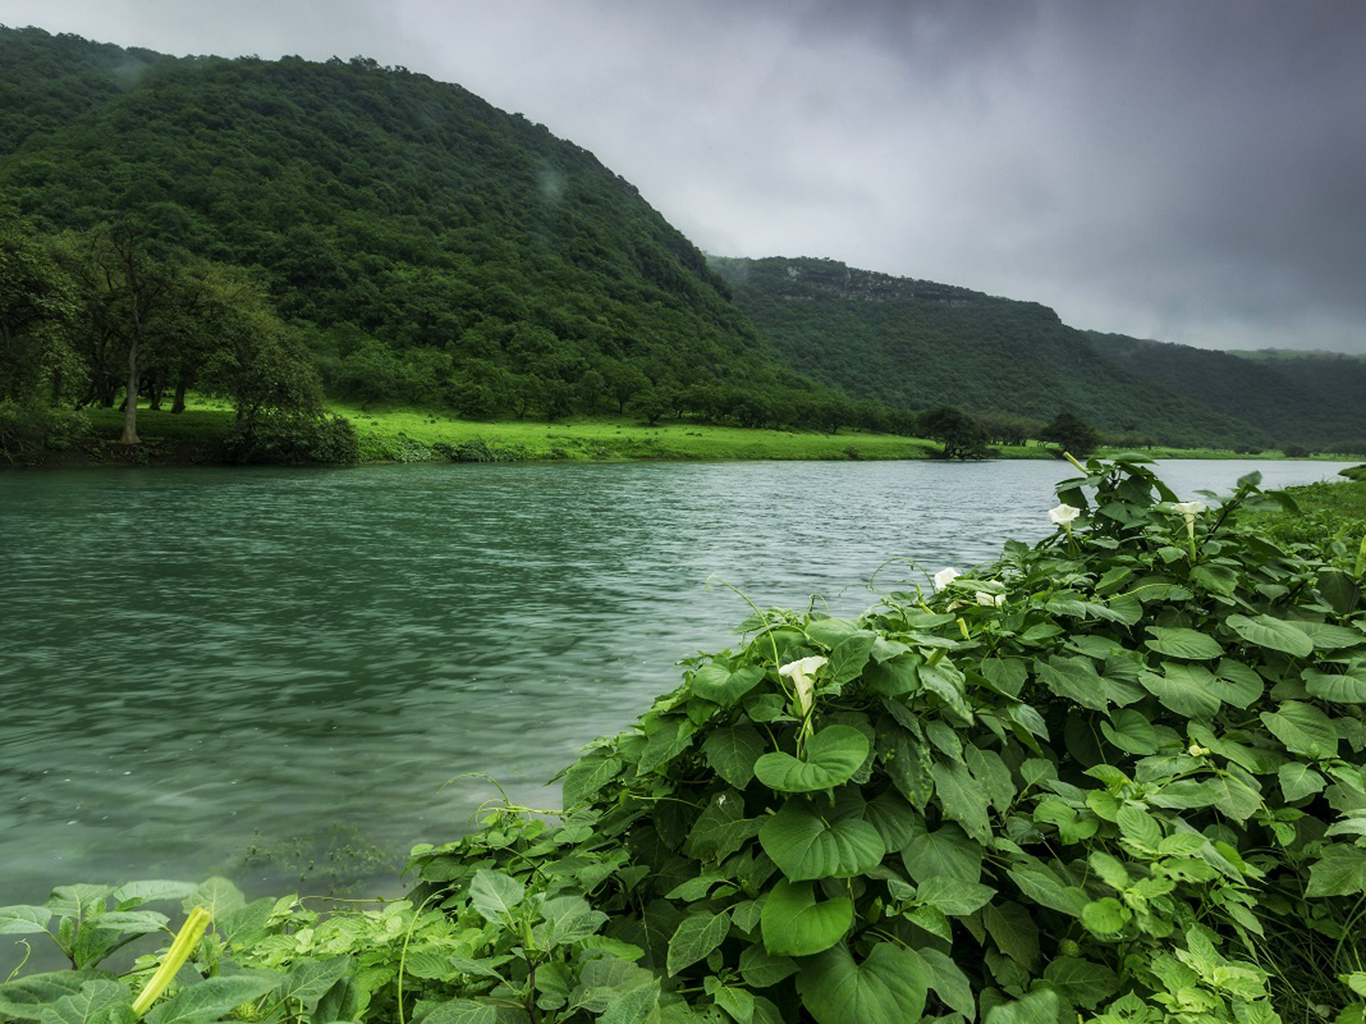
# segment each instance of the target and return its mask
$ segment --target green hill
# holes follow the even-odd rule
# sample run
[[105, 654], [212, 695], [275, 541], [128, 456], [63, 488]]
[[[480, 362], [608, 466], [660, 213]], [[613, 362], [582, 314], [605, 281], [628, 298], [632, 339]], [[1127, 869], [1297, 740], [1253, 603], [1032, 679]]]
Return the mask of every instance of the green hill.
[[1098, 352], [1119, 368], [1230, 415], [1239, 416], [1282, 443], [1290, 442], [1341, 451], [1366, 451], [1366, 358], [1323, 352], [1299, 353], [1277, 350], [1260, 353], [1232, 353], [1086, 331]]
[[969, 289], [859, 270], [831, 260], [772, 258], [755, 260], [712, 257], [711, 266], [728, 282], [738, 305], [793, 367], [852, 395], [919, 409], [949, 403], [977, 413], [1014, 414], [1047, 421], [1063, 410], [1072, 411], [1112, 434], [1135, 435], [1164, 442], [1217, 444], [1270, 443], [1271, 435], [1234, 411], [1216, 408], [1104, 357], [1087, 334], [1064, 325], [1053, 310], [1039, 304], [989, 296]]
[[368, 60], [174, 58], [26, 28], [0, 30], [0, 193], [43, 231], [78, 230], [134, 216], [148, 236], [211, 261], [253, 269], [281, 317], [304, 331], [331, 390], [364, 400], [389, 398], [451, 405], [476, 414], [615, 410], [649, 389], [693, 390], [693, 404], [731, 392], [810, 393], [812, 385], [782, 368], [693, 245], [592, 154], [517, 115], [503, 113], [462, 88]]

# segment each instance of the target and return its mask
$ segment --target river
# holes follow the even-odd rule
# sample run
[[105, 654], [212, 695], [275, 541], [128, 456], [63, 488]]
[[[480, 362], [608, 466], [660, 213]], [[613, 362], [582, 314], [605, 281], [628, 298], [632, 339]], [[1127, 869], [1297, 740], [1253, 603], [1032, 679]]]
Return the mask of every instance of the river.
[[[593, 737], [620, 729], [679, 680], [678, 659], [726, 645], [749, 609], [726, 582], [761, 606], [802, 607], [813, 594], [838, 613], [854, 613], [876, 602], [870, 587], [992, 559], [1009, 536], [1032, 541], [1048, 534], [1054, 484], [1069, 468], [1053, 462], [441, 465], [437, 466], [281, 470], [241, 468], [16, 472], [0, 475], [0, 903], [41, 902], [56, 883], [225, 874], [253, 893], [354, 885], [399, 888], [394, 869], [412, 843], [453, 839], [494, 787], [462, 773], [488, 772], [518, 801], [555, 807], [559, 790], [544, 783]], [[1257, 468], [1273, 486], [1330, 478], [1341, 465], [1317, 462], [1171, 462], [1159, 470], [1185, 499], [1202, 486], [1226, 492], [1239, 475]]]

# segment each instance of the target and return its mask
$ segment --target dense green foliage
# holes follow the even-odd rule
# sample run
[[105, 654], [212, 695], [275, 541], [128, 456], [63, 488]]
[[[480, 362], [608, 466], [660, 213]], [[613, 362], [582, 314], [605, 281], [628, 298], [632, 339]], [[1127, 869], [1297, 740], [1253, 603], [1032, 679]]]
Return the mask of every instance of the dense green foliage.
[[[655, 410], [751, 425], [779, 423], [824, 426], [839, 396], [783, 369], [691, 245], [623, 181], [584, 150], [517, 115], [506, 115], [461, 88], [367, 60], [173, 58], [29, 30], [0, 29], [0, 85], [7, 100], [0, 130], [0, 189], [45, 231], [91, 231], [133, 216], [150, 239], [219, 265], [254, 268], [277, 315], [301, 331], [332, 393], [364, 402], [392, 400], [451, 409], [473, 419], [506, 414], [559, 417], [572, 412]], [[847, 401], [838, 415], [851, 423]]]
[[1174, 344], [1140, 340], [1120, 335], [1086, 332], [1101, 356], [1134, 376], [1248, 422], [1277, 445], [1296, 443], [1318, 450], [1366, 454], [1366, 415], [1361, 398], [1366, 392], [1366, 358], [1330, 353], [1303, 353], [1270, 358], [1252, 358], [1256, 353], [1238, 355]]
[[219, 882], [195, 892], [166, 883], [63, 887], [46, 906], [0, 909], [0, 932], [51, 935], [75, 968], [0, 984], [0, 1019], [125, 1024], [158, 959], [147, 955], [121, 975], [98, 967], [126, 938], [170, 928], [143, 904], [160, 899], [216, 904], [216, 927], [147, 1018], [155, 1024], [217, 1021], [660, 1022], [883, 1024], [920, 1020], [1006, 1024], [1079, 1020], [1116, 1024], [1364, 1020], [1366, 959], [1355, 925], [1366, 890], [1366, 612], [1361, 605], [1366, 543], [1277, 544], [1245, 523], [1261, 497], [1252, 476], [1224, 503], [1179, 502], [1137, 459], [1088, 463], [1082, 476], [1059, 484], [1058, 532], [1034, 547], [1011, 542], [999, 562], [964, 576], [944, 569], [929, 587], [911, 583], [856, 620], [755, 609], [736, 648], [692, 660], [684, 682], [621, 735], [597, 742], [564, 775], [564, 812], [540, 812], [495, 801], [481, 829], [456, 842], [413, 850], [421, 884], [411, 898], [377, 910], [320, 917], [291, 898], [250, 902]]
[[[993, 297], [964, 288], [858, 270], [832, 260], [774, 258], [757, 260], [712, 258], [712, 267], [729, 283], [737, 304], [794, 368], [855, 396], [918, 409], [949, 404], [983, 419], [1026, 418], [1045, 423], [1068, 410], [1125, 444], [1243, 445], [1262, 448], [1294, 441], [1320, 446], [1366, 435], [1362, 405], [1355, 397], [1366, 385], [1360, 361], [1341, 363], [1353, 375], [1335, 383], [1328, 362], [1295, 364], [1305, 378], [1292, 387], [1288, 370], [1278, 366], [1291, 406], [1283, 406], [1274, 388], [1246, 389], [1245, 377], [1258, 374], [1254, 365], [1230, 356], [1174, 346], [1150, 346], [1122, 361], [1104, 337], [1066, 327], [1052, 310], [1038, 304]], [[1181, 356], [1246, 367], [1247, 375], [1211, 372], [1192, 377]], [[1318, 402], [1297, 400], [1306, 390], [1321, 396]], [[1322, 364], [1326, 371], [1310, 382], [1308, 373]]]

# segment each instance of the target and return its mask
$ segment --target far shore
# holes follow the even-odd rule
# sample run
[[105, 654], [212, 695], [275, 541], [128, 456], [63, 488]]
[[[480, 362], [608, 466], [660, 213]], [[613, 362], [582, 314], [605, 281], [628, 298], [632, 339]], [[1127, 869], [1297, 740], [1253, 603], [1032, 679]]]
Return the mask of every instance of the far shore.
[[[941, 446], [933, 440], [842, 429], [835, 433], [735, 428], [688, 421], [644, 425], [630, 417], [577, 418], [553, 422], [525, 420], [483, 421], [458, 420], [435, 412], [409, 409], [374, 410], [333, 403], [330, 410], [350, 420], [360, 440], [361, 465], [470, 462], [772, 461], [855, 461], [924, 460], [937, 458]], [[9, 462], [0, 458], [0, 468], [170, 467], [236, 464], [223, 457], [222, 442], [232, 425], [232, 411], [224, 405], [196, 406], [177, 416], [163, 410], [141, 409], [138, 421], [143, 444], [132, 446], [117, 443], [123, 415], [114, 409], [86, 410], [94, 429], [93, 437], [62, 451], [48, 450]], [[1251, 452], [1226, 449], [1155, 446], [1140, 448], [1100, 448], [1102, 457], [1133, 450], [1151, 459], [1226, 459], [1279, 460], [1291, 457], [1278, 450]], [[1032, 441], [1022, 445], [991, 445], [988, 460], [1060, 459], [1057, 448]], [[1343, 453], [1313, 453], [1313, 460], [1353, 462], [1362, 456]]]

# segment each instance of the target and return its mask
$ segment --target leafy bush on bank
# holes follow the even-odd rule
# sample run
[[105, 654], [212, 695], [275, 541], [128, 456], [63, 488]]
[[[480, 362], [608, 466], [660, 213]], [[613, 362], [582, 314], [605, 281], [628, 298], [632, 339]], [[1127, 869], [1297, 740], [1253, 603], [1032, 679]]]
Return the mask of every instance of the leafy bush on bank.
[[[756, 609], [735, 648], [691, 662], [684, 682], [620, 735], [596, 742], [564, 775], [564, 812], [496, 805], [481, 829], [453, 843], [414, 849], [420, 884], [410, 899], [368, 914], [310, 915], [289, 898], [227, 908], [175, 991], [147, 1013], [153, 1024], [217, 1020], [481, 1022], [687, 1022], [889, 1024], [920, 1020], [998, 1024], [1082, 1020], [1116, 1024], [1298, 1021], [1366, 1018], [1366, 961], [1356, 925], [1366, 898], [1366, 633], [1361, 594], [1366, 548], [1335, 541], [1317, 554], [1278, 545], [1244, 523], [1244, 510], [1264, 502], [1255, 473], [1223, 504], [1179, 501], [1138, 458], [1092, 463], [1060, 487], [1056, 535], [1033, 547], [1011, 542], [997, 564], [968, 576], [939, 572], [935, 591], [908, 586], [855, 621]], [[122, 976], [99, 974], [73, 956], [74, 970], [0, 985], [0, 1017], [125, 1022], [151, 960]], [[104, 889], [100, 911], [56, 928], [59, 943], [126, 928], [140, 910]], [[47, 907], [0, 911], [0, 931], [43, 931], [74, 899], [61, 889]]]

